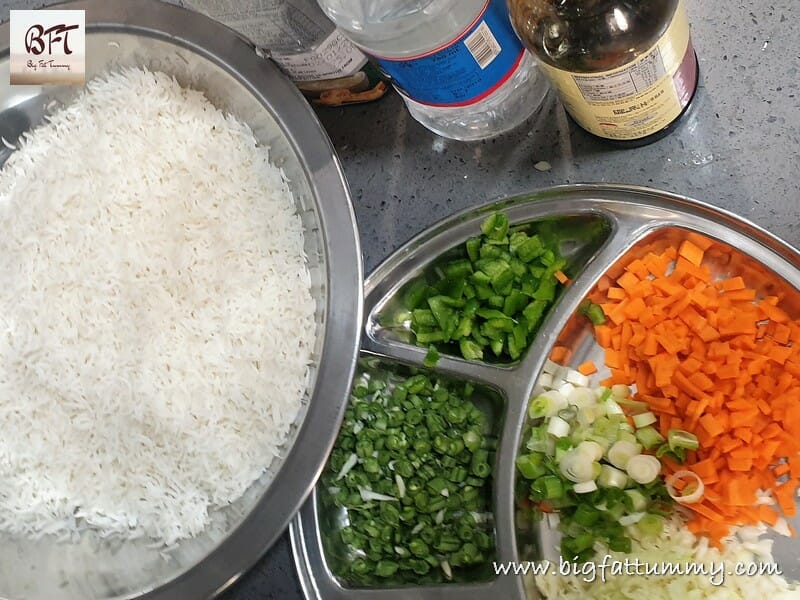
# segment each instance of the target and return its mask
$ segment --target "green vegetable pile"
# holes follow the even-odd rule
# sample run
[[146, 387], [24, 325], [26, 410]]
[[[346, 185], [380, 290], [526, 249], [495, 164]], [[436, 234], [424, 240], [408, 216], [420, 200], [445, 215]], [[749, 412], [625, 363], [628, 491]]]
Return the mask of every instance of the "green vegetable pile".
[[323, 482], [335, 506], [346, 508], [349, 523], [339, 533], [347, 558], [336, 573], [354, 584], [439, 582], [453, 579], [462, 568], [487, 563], [493, 554], [494, 545], [490, 513], [491, 476], [496, 440], [485, 432], [487, 426], [486, 415], [470, 401], [474, 391], [470, 384], [452, 383], [422, 373], [404, 377], [369, 366], [357, 379], [343, 425], [327, 467]]
[[668, 444], [651, 425], [654, 418], [650, 412], [639, 412], [633, 416], [635, 428], [626, 421], [626, 410], [634, 409], [627, 386], [588, 388], [588, 378], [575, 371], [548, 362], [538, 384], [542, 392], [532, 400], [527, 414], [538, 424], [531, 428], [526, 445], [528, 452], [519, 456], [516, 463], [525, 504], [536, 519], [546, 512], [558, 512], [562, 558], [582, 564], [594, 556], [597, 541], [612, 551], [630, 553], [633, 539], [661, 535], [664, 518], [672, 512], [673, 502], [660, 474], [661, 464], [656, 456], [645, 454], [665, 445], [673, 457], [696, 446], [697, 440], [685, 432], [671, 430]]
[[415, 281], [405, 292], [402, 311], [394, 317], [397, 323], [409, 323], [418, 345], [430, 348], [427, 364], [435, 364], [440, 352], [459, 354], [468, 360], [483, 360], [489, 350], [497, 360], [517, 360], [531, 342], [547, 310], [555, 299], [560, 284], [554, 275], [566, 266], [566, 260], [559, 257], [557, 243], [543, 232], [531, 233], [533, 226], [510, 227], [507, 215], [497, 211], [481, 224], [481, 236], [468, 239], [461, 253], [437, 265], [427, 276]]

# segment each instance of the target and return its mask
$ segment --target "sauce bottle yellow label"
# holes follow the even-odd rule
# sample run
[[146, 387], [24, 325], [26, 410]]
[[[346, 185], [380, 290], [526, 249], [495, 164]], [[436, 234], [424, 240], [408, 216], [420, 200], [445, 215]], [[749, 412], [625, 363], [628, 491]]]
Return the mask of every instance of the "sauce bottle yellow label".
[[688, 18], [684, 2], [680, 2], [669, 27], [654, 45], [631, 62], [619, 68], [607, 71], [591, 73], [569, 72], [540, 62], [540, 67], [547, 75], [565, 107], [575, 121], [585, 129], [598, 136], [616, 140], [635, 140], [658, 132], [668, 126], [680, 116], [691, 100], [697, 84], [698, 71], [695, 54], [691, 42]]

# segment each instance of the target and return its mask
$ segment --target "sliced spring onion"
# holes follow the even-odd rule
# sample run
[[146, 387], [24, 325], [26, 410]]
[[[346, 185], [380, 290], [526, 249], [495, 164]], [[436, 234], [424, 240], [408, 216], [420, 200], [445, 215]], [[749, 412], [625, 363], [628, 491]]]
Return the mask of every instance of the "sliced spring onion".
[[544, 372], [538, 377], [537, 384], [541, 387], [546, 390], [552, 389], [552, 374]]
[[648, 504], [648, 500], [640, 490], [636, 489], [628, 489], [624, 491], [627, 497], [627, 503], [633, 512], [639, 512], [644, 511]]
[[359, 492], [362, 498], [366, 502], [373, 501], [397, 501], [397, 498], [384, 494], [374, 492], [365, 488], [359, 488]]
[[358, 456], [353, 452], [348, 458], [337, 475], [335, 479], [337, 481], [346, 476], [353, 467], [357, 464], [358, 460]]
[[654, 413], [650, 411], [647, 411], [642, 413], [634, 415], [633, 418], [634, 425], [637, 429], [645, 427], [657, 422], [659, 420]]
[[532, 428], [530, 432], [530, 437], [525, 447], [532, 452], [548, 453], [548, 443], [551, 439], [547, 433], [547, 425], [540, 425], [540, 426]]
[[396, 473], [394, 477], [398, 490], [398, 497], [402, 499], [405, 497], [406, 491], [406, 487], [403, 479], [400, 475]]
[[558, 414], [558, 412], [566, 407], [568, 403], [567, 398], [555, 390], [548, 390], [531, 401], [528, 410], [528, 414], [529, 418], [534, 419], [545, 417], [551, 417]]
[[635, 524], [642, 520], [645, 517], [646, 513], [642, 512], [638, 512], [623, 516], [618, 519], [619, 524], [625, 527]]
[[641, 447], [637, 444], [621, 439], [614, 443], [609, 449], [607, 455], [608, 460], [611, 464], [619, 469], [626, 469], [628, 463], [631, 458], [641, 453]]
[[573, 369], [568, 369], [566, 374], [565, 381], [585, 390], [590, 391], [587, 387], [589, 383], [589, 378], [578, 371]]
[[630, 394], [630, 389], [628, 385], [622, 384], [616, 384], [611, 387], [611, 391], [613, 396], [619, 399], [623, 399], [628, 398]]
[[649, 411], [649, 406], [644, 402], [633, 400], [629, 398], [623, 398], [615, 397], [615, 399], [620, 406], [629, 414], [640, 414]]
[[671, 429], [668, 431], [667, 442], [669, 447], [673, 452], [681, 448], [688, 450], [697, 450], [699, 446], [699, 442], [697, 436], [689, 432], [678, 429]]
[[[549, 381], [543, 382], [566, 397], [568, 406], [531, 429], [527, 447], [532, 452], [517, 459], [518, 471], [530, 487], [530, 500], [541, 504], [532, 511], [533, 518], [549, 517], [551, 509], [559, 516], [558, 528], [561, 533], [561, 555], [580, 562], [592, 559], [594, 542], [600, 541], [613, 551], [630, 552], [632, 537], [638, 538], [661, 530], [664, 515], [670, 514], [672, 504], [663, 500], [668, 494], [659, 476], [662, 465], [655, 457], [641, 455], [643, 443], [652, 444], [662, 441], [658, 432], [648, 422], [652, 417], [647, 404], [633, 400], [629, 386], [590, 389], [569, 370], [551, 362], [547, 366]], [[637, 415], [637, 428], [627, 422], [629, 416]], [[555, 419], [555, 433], [566, 435], [555, 436], [550, 428]], [[625, 471], [633, 462], [632, 475]], [[639, 426], [643, 432], [640, 436], [635, 435]], [[544, 390], [545, 386], [537, 382], [537, 388]]]
[[623, 421], [618, 424], [618, 428], [621, 432], [625, 432], [634, 433], [634, 427], [630, 425], [627, 421]]
[[559, 393], [566, 397], [569, 397], [571, 393], [575, 390], [575, 386], [570, 383], [566, 382], [558, 388]]
[[663, 443], [657, 450], [655, 456], [660, 459], [665, 456], [666, 456], [681, 464], [685, 461], [685, 450], [682, 448], [678, 448], [674, 451], [672, 451], [667, 443]]
[[665, 442], [664, 438], [652, 425], [638, 429], [635, 433], [637, 439], [645, 449], [650, 450], [655, 449]]
[[[667, 477], [665, 482], [667, 490], [671, 498], [677, 502], [688, 504], [697, 502], [702, 498], [704, 491], [704, 484], [701, 478], [694, 472], [687, 470], [680, 470]], [[674, 485], [676, 481], [678, 481], [685, 478], [693, 480], [685, 486], [682, 493], [677, 491]]]
[[571, 421], [577, 417], [578, 411], [576, 407], [570, 405], [563, 409], [559, 411], [557, 416], [567, 421]]
[[591, 406], [596, 404], [596, 399], [590, 389], [583, 387], [576, 387], [567, 397], [568, 404], [574, 405], [580, 409]]
[[597, 479], [597, 484], [602, 487], [607, 488], [614, 488], [625, 489], [628, 479], [628, 477], [626, 473], [607, 464], [603, 464], [601, 467], [601, 472]]
[[626, 467], [626, 471], [631, 478], [638, 483], [643, 484], [649, 484], [657, 478], [661, 470], [661, 462], [655, 457], [651, 455], [645, 455], [639, 454], [629, 459]]
[[446, 578], [449, 580], [453, 578], [453, 574], [449, 562], [446, 560], [442, 560], [440, 563], [441, 568]]
[[624, 415], [624, 411], [617, 401], [610, 397], [604, 401], [605, 410], [607, 415]]
[[580, 494], [589, 493], [597, 490], [598, 488], [597, 484], [594, 480], [590, 480], [585, 482], [577, 483], [573, 486], [573, 490], [576, 494]]
[[571, 482], [580, 483], [595, 479], [595, 463], [590, 455], [580, 452], [576, 448], [567, 452], [562, 458], [559, 463], [559, 469], [562, 475]]
[[598, 461], [602, 459], [604, 453], [603, 448], [600, 444], [594, 441], [586, 440], [579, 443], [576, 449], [578, 453], [583, 454], [590, 458], [591, 461]]
[[582, 302], [578, 310], [578, 314], [586, 316], [594, 326], [603, 325], [606, 321], [605, 314], [601, 306], [588, 299]]
[[559, 364], [555, 362], [550, 359], [546, 359], [543, 368], [543, 373], [546, 374], [552, 375], [562, 368]]
[[570, 426], [568, 422], [558, 416], [552, 416], [549, 421], [546, 432], [554, 437], [559, 438], [569, 435], [570, 430]]
[[654, 514], [645, 514], [637, 524], [637, 528], [643, 536], [656, 537], [662, 534], [664, 523], [664, 517]]
[[604, 414], [603, 407], [596, 405], [591, 406], [585, 406], [579, 410], [576, 419], [579, 426], [585, 428], [591, 425], [598, 418]]
[[[552, 529], [557, 529], [560, 519], [558, 513], [546, 513], [546, 518], [548, 526]], [[587, 485], [585, 484], [577, 484], [580, 485]], [[579, 493], [576, 489], [576, 493]], [[595, 488], [596, 490], [596, 485]]]
[[604, 455], [612, 443], [610, 440], [604, 437], [597, 435], [593, 433], [589, 433], [588, 437], [588, 441], [592, 441], [600, 446]]

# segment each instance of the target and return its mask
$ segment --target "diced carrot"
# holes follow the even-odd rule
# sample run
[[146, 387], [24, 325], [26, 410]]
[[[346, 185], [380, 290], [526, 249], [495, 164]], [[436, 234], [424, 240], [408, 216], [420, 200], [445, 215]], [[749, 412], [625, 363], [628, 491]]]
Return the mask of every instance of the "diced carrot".
[[625, 272], [616, 282], [619, 287], [627, 291], [630, 288], [634, 287], [638, 282], [639, 284], [640, 279], [630, 272]]
[[777, 478], [781, 477], [790, 473], [790, 468], [789, 463], [785, 462], [781, 463], [774, 468], [773, 471], [774, 476]]
[[727, 484], [723, 490], [723, 496], [727, 504], [734, 506], [752, 506], [755, 501], [755, 490], [749, 478], [730, 478], [727, 482]]
[[612, 332], [611, 328], [607, 325], [599, 325], [594, 328], [595, 337], [598, 343], [601, 347], [606, 348], [610, 347], [611, 343], [611, 338]]
[[[773, 339], [780, 344], [788, 344], [790, 337], [790, 327], [783, 323], [776, 323], [775, 331], [772, 335]], [[772, 323], [774, 321], [769, 321]]]
[[620, 351], [617, 350], [607, 349], [605, 355], [605, 365], [611, 368], [618, 369], [622, 366], [622, 360]]
[[610, 287], [607, 291], [607, 297], [612, 300], [621, 300], [627, 297], [626, 291], [621, 288], [617, 287]]
[[682, 242], [679, 251], [679, 255], [687, 259], [692, 264], [699, 267], [702, 263], [704, 251], [692, 242], [687, 239]]
[[761, 433], [761, 437], [765, 439], [775, 438], [781, 435], [783, 432], [783, 430], [778, 423], [773, 422], [768, 424]]
[[755, 290], [749, 289], [741, 289], [725, 292], [724, 299], [729, 302], [738, 302], [740, 301], [751, 302], [755, 300], [756, 294]]
[[800, 479], [800, 456], [795, 455], [788, 458], [788, 463], [790, 467], [790, 474], [792, 478], [796, 479]]
[[591, 361], [587, 361], [578, 366], [577, 370], [582, 374], [587, 376], [596, 373], [598, 370], [594, 363]]
[[759, 515], [758, 516], [760, 520], [773, 527], [777, 522], [780, 516], [775, 510], [770, 507], [766, 505], [760, 505], [758, 508]]
[[753, 433], [751, 429], [743, 427], [741, 427], [733, 430], [733, 435], [739, 439], [746, 443], [750, 443], [753, 438]]
[[772, 491], [783, 513], [787, 517], [793, 517], [796, 513], [796, 505], [795, 500], [796, 496], [797, 480], [790, 480], [774, 488]]
[[754, 505], [757, 488], [772, 491], [784, 516], [794, 515], [797, 485], [800, 481], [800, 321], [787, 314], [781, 294], [758, 299], [758, 287], [748, 286], [747, 279], [752, 276], [758, 285], [758, 274], [749, 269], [714, 282], [708, 264], [734, 270], [739, 264], [724, 246], [701, 234], [689, 232], [679, 244], [647, 252], [644, 256], [616, 265], [591, 296], [608, 317], [606, 325], [594, 328], [597, 340], [605, 351], [605, 363], [612, 372], [606, 383], [636, 383], [637, 399], [646, 402], [656, 416], [658, 430], [664, 434], [671, 428], [687, 429], [697, 434], [699, 450], [687, 452], [685, 465], [677, 465], [665, 458], [662, 462], [664, 474], [687, 468], [699, 475], [705, 484], [703, 501], [687, 507], [694, 513], [687, 526], [694, 532], [708, 536], [716, 548], [734, 525], [777, 522], [779, 515], [774, 508]]
[[669, 398], [653, 396], [644, 396], [645, 400], [649, 406], [651, 410], [661, 413], [671, 414], [673, 416], [678, 416], [674, 413], [675, 409], [673, 402]]
[[746, 287], [743, 278], [740, 276], [735, 277], [719, 281], [717, 284], [719, 288], [725, 291], [731, 291], [743, 289]]
[[569, 277], [560, 270], [557, 270], [554, 275], [557, 280], [563, 285], [570, 283], [570, 281]]
[[706, 431], [711, 437], [715, 437], [721, 434], [725, 431], [724, 429], [717, 419], [713, 414], [704, 414], [699, 420], [703, 427]]
[[625, 270], [630, 271], [640, 279], [642, 280], [648, 277], [648, 271], [647, 267], [643, 261], [639, 259], [635, 259], [625, 266]]
[[768, 357], [780, 365], [784, 365], [789, 358], [792, 354], [793, 348], [785, 346], [774, 346], [769, 349]]
[[699, 503], [686, 504], [687, 507], [711, 521], [717, 521], [723, 519], [722, 515], [709, 506], [707, 502], [697, 502]]
[[763, 301], [758, 303], [758, 305], [764, 313], [767, 318], [778, 323], [785, 323], [790, 320], [787, 314], [780, 308], [769, 303]]
[[713, 461], [707, 459], [696, 462], [688, 467], [695, 473], [707, 484], [713, 479], [717, 479], [718, 476], [716, 468], [714, 466]]

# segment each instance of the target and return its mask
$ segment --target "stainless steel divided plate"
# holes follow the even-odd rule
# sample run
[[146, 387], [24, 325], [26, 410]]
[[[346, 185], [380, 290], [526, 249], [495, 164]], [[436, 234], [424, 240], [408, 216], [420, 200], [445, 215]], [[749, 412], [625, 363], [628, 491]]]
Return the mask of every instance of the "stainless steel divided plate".
[[[572, 367], [590, 358], [602, 366], [604, 356], [592, 337], [588, 320], [576, 318], [579, 305], [606, 273], [612, 274], [620, 259], [629, 260], [692, 233], [709, 237], [719, 251], [709, 254], [708, 262], [714, 276], [742, 275], [760, 295], [777, 295], [783, 298], [782, 307], [794, 318], [800, 317], [800, 252], [756, 226], [717, 208], [664, 192], [629, 186], [585, 185], [556, 188], [497, 202], [447, 218], [410, 241], [371, 274], [365, 284], [365, 335], [362, 344], [362, 356], [378, 357], [383, 364], [405, 364], [422, 368], [426, 350], [415, 346], [391, 329], [381, 325], [383, 316], [391, 313], [405, 287], [443, 255], [478, 234], [481, 221], [493, 211], [504, 210], [512, 225], [546, 221], [564, 230], [560, 251], [568, 259], [571, 282], [545, 318], [530, 348], [519, 360], [509, 364], [471, 362], [443, 354], [433, 372], [468, 381], [499, 395], [497, 422], [500, 436], [493, 480], [493, 507], [497, 561], [558, 559], [556, 537], [545, 523], [530, 524], [516, 515], [515, 480], [515, 459], [521, 449], [526, 428], [526, 408], [539, 373], [555, 344], [567, 346]], [[374, 600], [382, 598], [536, 598], [539, 594], [514, 575], [475, 577], [474, 582], [378, 588], [356, 587], [334, 575], [327, 538], [336, 531], [337, 515], [327, 514], [320, 499], [325, 492], [319, 486], [291, 525], [292, 542], [301, 582], [307, 598]], [[776, 537], [773, 553], [787, 578], [800, 579], [796, 538]], [[793, 526], [800, 531], [800, 522], [795, 518]]]

